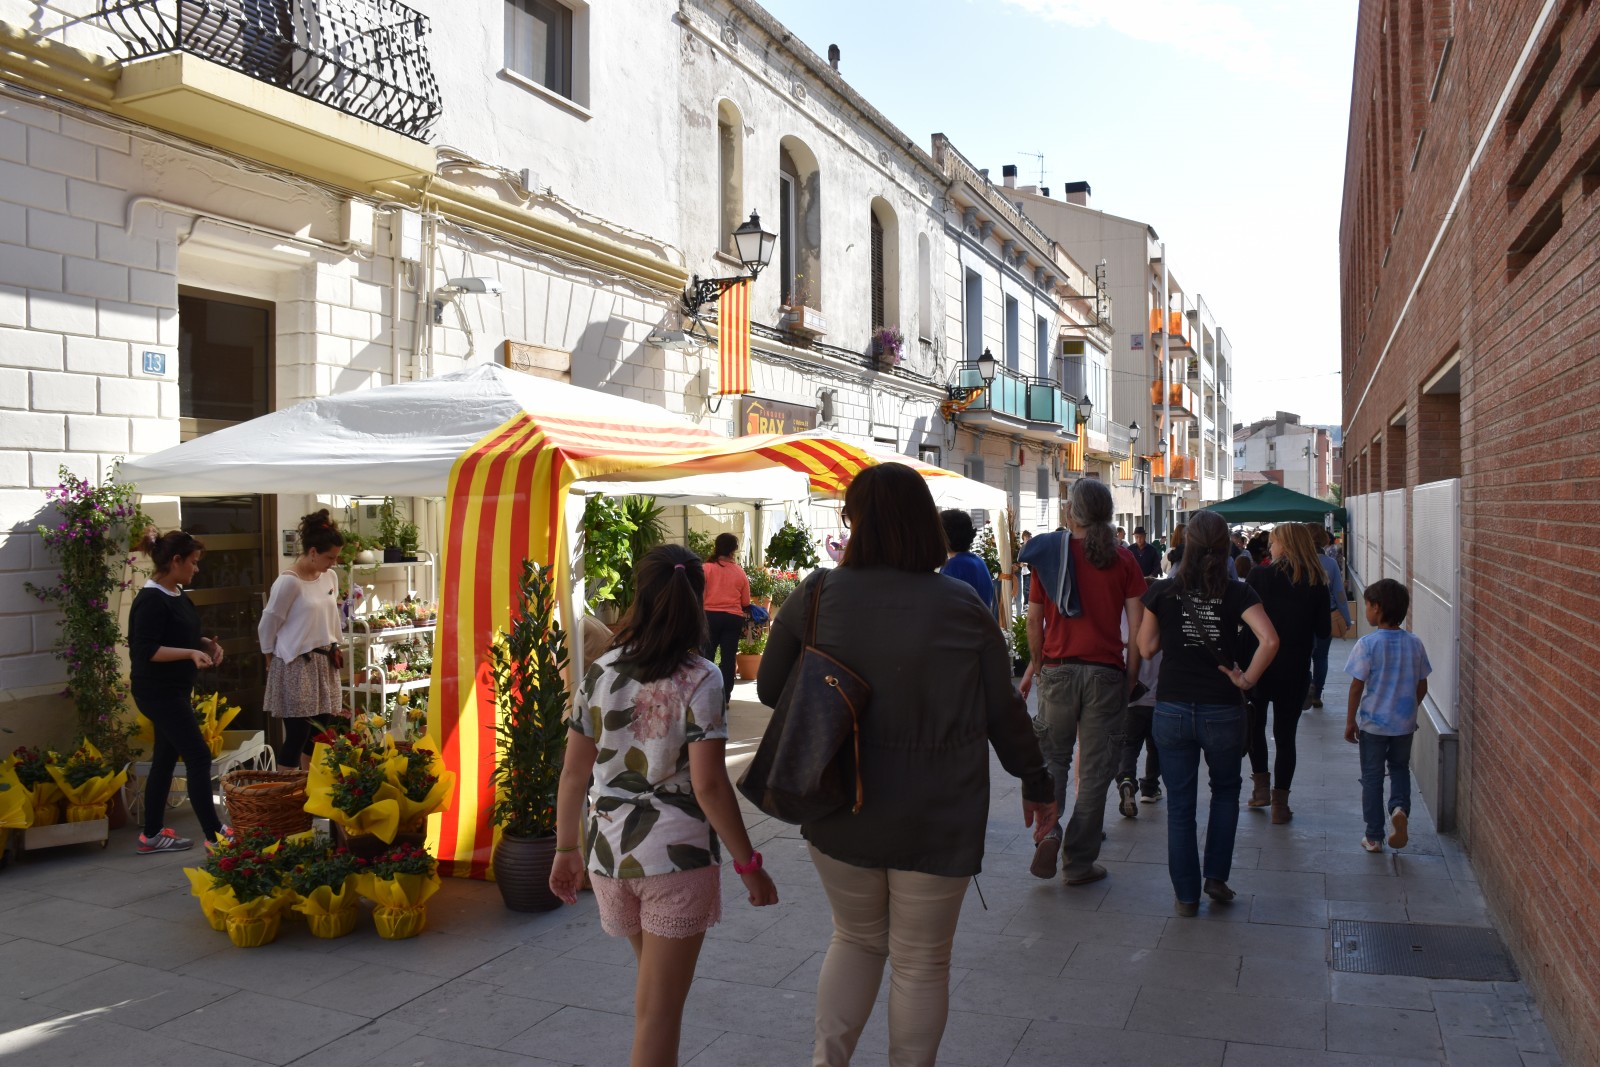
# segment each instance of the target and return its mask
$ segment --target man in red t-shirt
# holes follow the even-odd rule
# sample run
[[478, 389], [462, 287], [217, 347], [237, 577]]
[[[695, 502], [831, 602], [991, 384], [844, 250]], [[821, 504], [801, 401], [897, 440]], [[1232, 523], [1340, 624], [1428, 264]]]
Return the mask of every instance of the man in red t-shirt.
[[[1140, 663], [1136, 639], [1144, 610], [1140, 599], [1148, 586], [1133, 553], [1115, 544], [1110, 490], [1095, 478], [1075, 482], [1068, 502], [1070, 605], [1078, 614], [1065, 615], [1054, 599], [1065, 584], [1047, 573], [1044, 559], [1034, 567], [1028, 606], [1029, 665], [1020, 686], [1026, 696], [1038, 678], [1039, 692], [1035, 729], [1055, 782], [1058, 810], [1065, 811], [1065, 789], [1076, 743], [1080, 752], [1078, 788], [1074, 807], [1063, 834], [1060, 825], [1038, 845], [1030, 870], [1038, 878], [1054, 877], [1058, 850], [1067, 884], [1081, 885], [1103, 880], [1107, 872], [1098, 862], [1107, 796], [1116, 768], [1118, 752], [1114, 743]], [[1034, 538], [1028, 555], [1053, 553], [1059, 558], [1059, 540], [1068, 534], [1059, 532]]]

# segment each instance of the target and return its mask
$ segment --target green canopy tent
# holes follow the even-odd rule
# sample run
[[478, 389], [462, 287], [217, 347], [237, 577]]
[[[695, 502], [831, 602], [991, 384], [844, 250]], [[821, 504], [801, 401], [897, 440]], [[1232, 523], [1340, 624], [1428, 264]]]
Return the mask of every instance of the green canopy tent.
[[1308, 495], [1288, 489], [1274, 483], [1267, 483], [1238, 496], [1211, 506], [1206, 509], [1222, 516], [1231, 524], [1246, 522], [1274, 523], [1281, 522], [1323, 522], [1331, 513], [1336, 524], [1341, 527], [1346, 523], [1345, 509]]

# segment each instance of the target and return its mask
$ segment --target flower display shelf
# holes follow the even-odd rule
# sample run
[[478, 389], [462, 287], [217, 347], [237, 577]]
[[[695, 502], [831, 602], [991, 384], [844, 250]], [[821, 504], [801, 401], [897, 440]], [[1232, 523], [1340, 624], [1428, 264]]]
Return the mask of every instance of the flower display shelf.
[[[392, 626], [366, 629], [357, 626], [370, 626], [370, 616], [352, 612], [339, 639], [345, 655], [340, 685], [347, 697], [347, 706], [360, 708], [362, 697], [377, 696], [388, 697], [429, 687], [430, 679], [427, 675], [402, 681], [391, 681], [383, 662], [383, 648], [396, 642], [433, 645], [438, 620], [424, 624]], [[410, 562], [347, 564], [343, 589], [356, 589], [359, 577], [376, 574], [379, 581], [394, 580], [437, 610], [437, 569], [431, 557]], [[390, 723], [390, 732], [397, 740], [404, 734], [404, 721]]]
[[109, 820], [104, 818], [74, 822], [64, 822], [15, 831], [11, 836], [12, 846], [18, 854], [29, 851], [78, 844], [97, 842], [104, 848], [108, 842], [109, 832]]
[[425, 688], [430, 684], [431, 678], [420, 678], [402, 682], [394, 682], [374, 683], [368, 682], [356, 683], [352, 686], [346, 686], [351, 691], [356, 693], [371, 694], [381, 693], [388, 695]]

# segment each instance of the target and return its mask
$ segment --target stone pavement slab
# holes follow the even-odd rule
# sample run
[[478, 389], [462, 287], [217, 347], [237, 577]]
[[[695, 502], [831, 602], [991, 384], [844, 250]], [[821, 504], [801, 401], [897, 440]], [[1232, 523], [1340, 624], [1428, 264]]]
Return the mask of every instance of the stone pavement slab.
[[[1263, 811], [1242, 810], [1231, 885], [1240, 895], [1227, 907], [1204, 901], [1198, 918], [1175, 917], [1166, 865], [1166, 804], [1141, 805], [1134, 820], [1107, 808], [1106, 881], [1076, 888], [1028, 874], [1033, 851], [1014, 783], [994, 760], [985, 868], [966, 896], [951, 959], [951, 1014], [939, 1062], [977, 1067], [1150, 1064], [1215, 1067], [1555, 1067], [1560, 1062], [1526, 986], [1332, 972], [1328, 962], [1331, 919], [1492, 924], [1468, 858], [1415, 801], [1407, 850], [1363, 853], [1356, 750], [1342, 741], [1347, 642], [1336, 644], [1325, 708], [1302, 716], [1292, 823], [1273, 827]], [[273, 946], [239, 951], [205, 925], [181, 871], [194, 855], [137, 856], [131, 830], [114, 832], [110, 846], [43, 851], [0, 872], [0, 1062], [58, 1067], [274, 1064], [325, 1067], [373, 1063], [451, 1067], [535, 1067], [626, 1062], [636, 968], [628, 945], [601, 932], [592, 896], [543, 916], [507, 912], [492, 885], [451, 879], [430, 904], [428, 929], [413, 941], [383, 942], [365, 918], [349, 938], [321, 942], [291, 918]], [[680, 1061], [698, 1067], [798, 1067], [809, 1063], [816, 985], [832, 929], [826, 899], [797, 828], [745, 812], [781, 892], [778, 906], [751, 909], [736, 878], [724, 878], [724, 921], [709, 933], [688, 999]], [[853, 1062], [860, 1067], [887, 1065], [887, 973]], [[749, 683], [738, 686], [733, 721], [741, 760], [767, 721]], [[192, 831], [192, 818], [179, 809], [173, 825]]]

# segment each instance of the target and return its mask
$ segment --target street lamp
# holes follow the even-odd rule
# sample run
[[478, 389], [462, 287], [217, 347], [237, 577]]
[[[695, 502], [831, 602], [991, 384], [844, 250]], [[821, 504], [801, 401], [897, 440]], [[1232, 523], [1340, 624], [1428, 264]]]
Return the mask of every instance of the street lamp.
[[1140, 427], [1136, 420], [1129, 424], [1130, 458], [1134, 464], [1135, 481], [1140, 493], [1140, 503], [1139, 520], [1136, 525], [1145, 525], [1147, 520], [1146, 512], [1145, 481], [1141, 476], [1144, 472], [1139, 469], [1141, 462], [1137, 454], [1137, 444], [1140, 433]]
[[1078, 409], [1079, 421], [1086, 424], [1089, 422], [1092, 416], [1094, 406], [1090, 395], [1086, 393], [1078, 402]]
[[701, 306], [720, 294], [723, 290], [746, 280], [754, 280], [771, 261], [777, 236], [763, 229], [757, 212], [752, 210], [751, 217], [733, 231], [735, 247], [741, 263], [749, 275], [717, 278], [704, 278], [694, 275], [690, 286], [681, 297], [685, 314], [698, 319]]
[[989, 388], [996, 374], [997, 361], [989, 349], [985, 348], [982, 354], [975, 362], [981, 382], [979, 386], [946, 385], [947, 400], [940, 404], [940, 413], [949, 422], [954, 422], [956, 414], [968, 407], [978, 396]]

